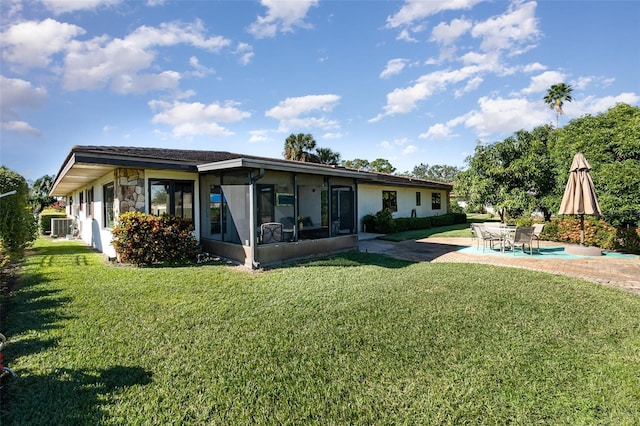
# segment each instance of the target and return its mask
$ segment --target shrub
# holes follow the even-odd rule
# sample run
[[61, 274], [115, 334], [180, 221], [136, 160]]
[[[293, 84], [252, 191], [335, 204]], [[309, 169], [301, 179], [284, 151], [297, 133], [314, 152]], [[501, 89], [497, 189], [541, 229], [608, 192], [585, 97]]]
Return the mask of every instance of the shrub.
[[371, 214], [366, 214], [362, 219], [362, 223], [364, 232], [375, 232], [375, 216]]
[[183, 263], [194, 260], [198, 249], [197, 241], [193, 233], [194, 228], [191, 220], [170, 216], [155, 216], [148, 214], [136, 212], [128, 212], [119, 216], [118, 224], [113, 228], [112, 233], [114, 238], [113, 244], [121, 262], [139, 265], [144, 264], [148, 265], [160, 263]]
[[6, 250], [11, 253], [21, 255], [25, 247], [31, 244], [37, 237], [37, 226], [35, 218], [31, 212], [29, 201], [29, 189], [26, 180], [20, 175], [4, 167], [0, 167], [0, 193], [4, 194], [12, 191], [16, 191], [15, 193], [4, 197], [0, 200], [1, 205], [0, 212], [0, 237]]
[[[588, 246], [596, 246], [608, 250], [623, 250], [634, 253], [640, 252], [640, 229], [633, 227], [616, 228], [600, 218], [590, 216], [584, 218], [584, 244]], [[542, 233], [542, 238], [547, 240], [563, 242], [576, 244], [580, 243], [580, 217], [575, 217], [568, 216], [554, 219], [546, 223]]]
[[0, 243], [0, 282], [4, 282], [5, 276], [5, 269], [9, 264], [11, 259], [9, 253], [4, 246], [1, 240]]
[[44, 209], [39, 216], [39, 230], [42, 235], [51, 234], [51, 218], [65, 218], [67, 217], [65, 212], [60, 210], [52, 209]]
[[392, 216], [392, 212], [388, 209], [383, 209], [376, 213], [374, 219], [374, 224], [375, 232], [381, 233], [385, 234], [395, 232], [395, 225], [394, 220]]

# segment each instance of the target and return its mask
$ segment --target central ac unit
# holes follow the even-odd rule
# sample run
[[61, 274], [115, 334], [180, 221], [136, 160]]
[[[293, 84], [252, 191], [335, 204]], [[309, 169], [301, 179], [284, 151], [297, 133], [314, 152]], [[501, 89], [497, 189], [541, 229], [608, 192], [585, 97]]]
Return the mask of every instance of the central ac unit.
[[51, 237], [61, 237], [72, 234], [72, 230], [71, 228], [73, 223], [73, 219], [63, 218], [51, 218]]

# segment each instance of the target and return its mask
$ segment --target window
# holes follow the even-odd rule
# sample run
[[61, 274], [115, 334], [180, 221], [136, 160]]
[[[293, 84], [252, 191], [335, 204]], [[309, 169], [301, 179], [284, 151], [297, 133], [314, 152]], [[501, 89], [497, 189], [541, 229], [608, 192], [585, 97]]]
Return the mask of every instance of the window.
[[432, 193], [432, 210], [440, 210], [441, 208], [441, 194], [439, 193], [434, 193], [436, 192]]
[[393, 212], [397, 212], [397, 191], [383, 191], [382, 194], [382, 208], [384, 209], [388, 209]]
[[193, 219], [193, 202], [194, 186], [193, 181], [161, 180], [150, 180], [150, 191], [151, 203], [150, 210], [151, 214], [158, 215], [167, 214], [184, 218]]
[[103, 204], [104, 208], [103, 215], [103, 224], [105, 228], [113, 228], [115, 220], [114, 207], [115, 191], [115, 187], [113, 182], [103, 185]]
[[87, 216], [93, 216], [93, 209], [94, 193], [93, 186], [91, 189], [87, 190], [86, 203], [87, 201]]
[[84, 198], [84, 191], [81, 191], [79, 194], [79, 208], [78, 206], [79, 211], [81, 211], [83, 210]]
[[420, 192], [416, 192], [416, 206], [421, 206], [421, 194]]

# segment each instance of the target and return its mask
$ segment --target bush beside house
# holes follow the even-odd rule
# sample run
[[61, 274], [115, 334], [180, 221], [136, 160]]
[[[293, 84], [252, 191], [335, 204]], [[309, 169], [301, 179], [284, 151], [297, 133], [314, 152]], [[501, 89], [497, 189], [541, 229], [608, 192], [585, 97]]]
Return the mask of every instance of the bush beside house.
[[393, 218], [392, 214], [389, 210], [385, 209], [378, 212], [374, 215], [369, 214], [362, 218], [363, 228], [368, 232], [381, 233], [386, 234], [396, 232], [402, 232], [412, 230], [428, 229], [433, 227], [446, 226], [456, 224], [466, 223], [466, 213], [449, 213], [444, 215], [423, 217], [411, 217]]
[[67, 216], [64, 210], [52, 209], [47, 208], [42, 211], [39, 216], [39, 230], [42, 235], [47, 235], [51, 233], [51, 218], [66, 218]]
[[195, 260], [198, 249], [198, 244], [194, 234], [194, 227], [191, 220], [166, 215], [158, 216], [136, 212], [128, 212], [119, 216], [119, 223], [112, 229], [114, 247], [119, 261], [139, 265], [149, 265], [163, 263], [184, 263]]

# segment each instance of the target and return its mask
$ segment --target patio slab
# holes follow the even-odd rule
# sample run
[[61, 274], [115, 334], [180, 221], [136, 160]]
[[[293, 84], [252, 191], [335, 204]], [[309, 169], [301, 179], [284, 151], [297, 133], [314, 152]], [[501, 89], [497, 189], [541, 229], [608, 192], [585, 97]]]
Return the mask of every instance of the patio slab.
[[378, 253], [407, 260], [419, 262], [437, 262], [478, 263], [520, 268], [580, 278], [592, 282], [617, 288], [640, 295], [640, 257], [635, 255], [621, 255], [617, 253], [610, 253], [603, 256], [578, 256], [567, 254], [557, 242], [541, 242], [542, 255], [532, 255], [517, 253], [515, 257], [511, 252], [501, 254], [487, 250], [482, 254], [482, 247], [477, 251], [475, 241], [470, 238], [443, 238], [432, 237], [423, 239], [398, 242], [385, 241], [380, 239], [364, 240], [359, 242], [360, 251]]

